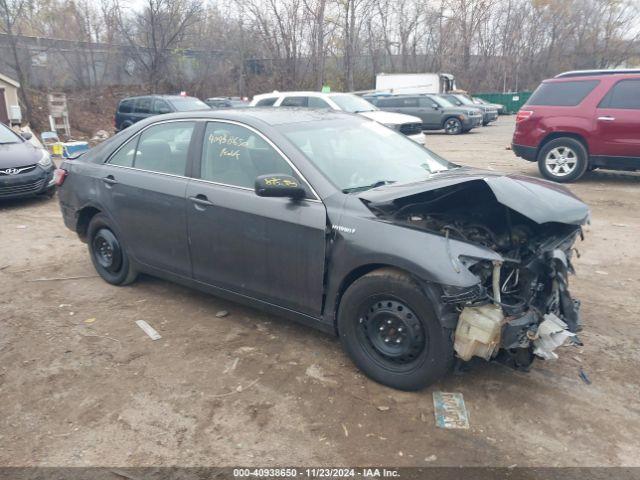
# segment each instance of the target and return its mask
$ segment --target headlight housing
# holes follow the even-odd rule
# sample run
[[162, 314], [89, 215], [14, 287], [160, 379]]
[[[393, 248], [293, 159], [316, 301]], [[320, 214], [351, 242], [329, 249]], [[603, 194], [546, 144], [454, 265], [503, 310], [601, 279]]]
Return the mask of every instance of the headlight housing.
[[38, 160], [38, 165], [44, 168], [48, 168], [52, 165], [52, 161], [50, 156], [48, 152], [46, 150], [42, 150], [42, 155], [39, 161]]

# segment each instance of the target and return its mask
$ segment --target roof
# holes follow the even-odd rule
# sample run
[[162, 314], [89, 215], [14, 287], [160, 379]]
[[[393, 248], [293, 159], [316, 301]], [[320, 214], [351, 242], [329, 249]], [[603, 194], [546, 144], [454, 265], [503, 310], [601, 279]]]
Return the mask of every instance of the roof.
[[20, 83], [17, 81], [7, 76], [0, 73], [0, 81], [2, 81], [15, 87], [16, 88], [20, 88]]
[[305, 91], [275, 91], [268, 93], [255, 95], [253, 98], [256, 99], [260, 99], [274, 97], [278, 97], [287, 95], [306, 96], [311, 96], [320, 97], [340, 94], [345, 95], [353, 95], [345, 92], [331, 92]]
[[139, 125], [151, 123], [160, 120], [164, 121], [173, 119], [194, 118], [209, 118], [213, 120], [232, 120], [243, 122], [250, 124], [259, 123], [265, 123], [269, 125], [275, 125], [327, 120], [343, 120], [349, 118], [356, 118], [367, 122], [366, 117], [341, 111], [316, 110], [304, 108], [292, 108], [286, 107], [280, 108], [264, 107], [248, 107], [250, 108], [221, 110], [203, 110], [165, 114], [160, 118], [157, 116], [152, 116], [133, 125]]
[[588, 76], [614, 75], [623, 74], [640, 74], [640, 69], [607, 69], [605, 70], [580, 70], [564, 72], [557, 75], [553, 78], [587, 77]]

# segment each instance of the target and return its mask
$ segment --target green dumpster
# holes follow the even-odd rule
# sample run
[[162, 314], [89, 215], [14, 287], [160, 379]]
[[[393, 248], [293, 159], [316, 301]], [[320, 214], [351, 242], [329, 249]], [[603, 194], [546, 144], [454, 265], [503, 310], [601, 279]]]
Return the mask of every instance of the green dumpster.
[[505, 113], [514, 114], [524, 105], [533, 92], [525, 91], [520, 92], [494, 93], [477, 93], [472, 96], [477, 97], [487, 101], [487, 102], [501, 104], [505, 106]]

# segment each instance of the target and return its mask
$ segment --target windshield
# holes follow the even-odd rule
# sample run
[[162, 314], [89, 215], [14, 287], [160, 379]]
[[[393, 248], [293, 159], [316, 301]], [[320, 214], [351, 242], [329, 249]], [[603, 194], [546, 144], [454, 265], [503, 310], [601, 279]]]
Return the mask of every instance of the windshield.
[[406, 137], [378, 123], [363, 119], [350, 118], [342, 120], [328, 120], [279, 125], [277, 128], [284, 133], [291, 142], [336, 186], [345, 193], [360, 191], [390, 183], [409, 183], [427, 179], [431, 174], [449, 169], [455, 166]]
[[465, 96], [463, 95], [458, 95], [454, 98], [457, 98], [462, 104], [469, 105], [475, 105], [474, 102]]
[[171, 103], [173, 104], [177, 111], [185, 111], [202, 110], [206, 110], [210, 108], [207, 104], [196, 98], [190, 97], [183, 97], [181, 98], [177, 98], [171, 99]]
[[457, 105], [455, 105], [448, 100], [442, 97], [433, 96], [429, 96], [428, 98], [438, 104], [440, 107], [447, 108], [455, 107]]
[[355, 95], [347, 94], [342, 94], [338, 95], [330, 95], [329, 98], [337, 104], [341, 110], [352, 113], [357, 113], [378, 110], [375, 106], [364, 99]]
[[18, 143], [22, 140], [11, 130], [4, 125], [0, 124], [0, 144]]

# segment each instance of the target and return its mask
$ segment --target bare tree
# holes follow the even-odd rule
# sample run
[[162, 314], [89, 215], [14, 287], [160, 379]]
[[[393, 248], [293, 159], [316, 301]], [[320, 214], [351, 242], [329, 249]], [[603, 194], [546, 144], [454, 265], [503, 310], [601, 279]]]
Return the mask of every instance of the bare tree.
[[163, 78], [167, 71], [167, 65], [173, 50], [180, 46], [191, 28], [198, 21], [203, 9], [199, 0], [147, 0], [145, 7], [141, 12], [126, 17], [117, 3], [118, 20], [121, 34], [127, 41], [136, 60], [143, 68], [146, 73], [147, 80], [153, 91], [158, 91]]

